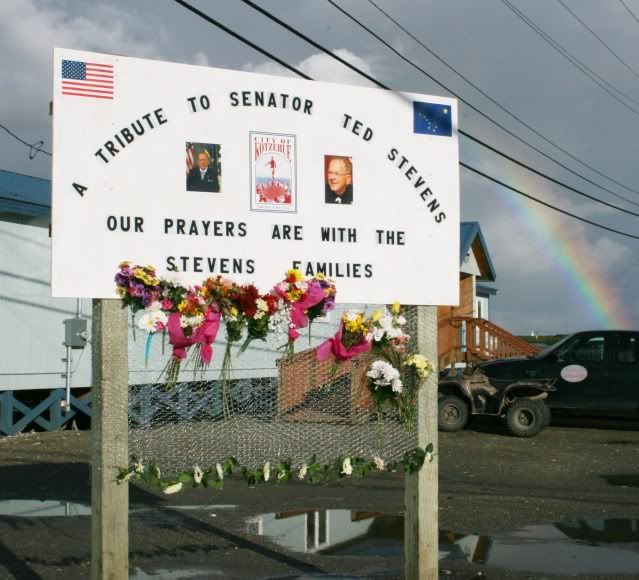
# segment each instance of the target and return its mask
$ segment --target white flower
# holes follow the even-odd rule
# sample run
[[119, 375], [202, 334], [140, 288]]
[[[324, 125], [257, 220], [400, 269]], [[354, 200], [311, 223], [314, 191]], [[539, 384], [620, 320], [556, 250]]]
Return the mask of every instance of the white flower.
[[161, 472], [159, 468], [160, 467], [155, 466], [155, 474], [158, 479], [161, 477]]
[[133, 477], [135, 473], [134, 471], [130, 471], [121, 478], [118, 481], [118, 483], [129, 481]]
[[162, 310], [162, 304], [158, 301], [153, 301], [146, 309], [146, 310], [153, 311]]
[[372, 335], [372, 339], [376, 342], [378, 342], [382, 340], [385, 334], [385, 330], [382, 328], [375, 326], [373, 329]]
[[[168, 316], [162, 310], [154, 309], [149, 309], [141, 316], [137, 323], [138, 328], [147, 332], [152, 333], [158, 330], [158, 328], [164, 328], [168, 323]], [[158, 301], [152, 304], [159, 304]]]
[[258, 311], [265, 312], [269, 311], [268, 310], [268, 305], [266, 301], [261, 298], [257, 298], [255, 304], [256, 302], [256, 307]]
[[406, 323], [406, 318], [403, 316], [401, 315], [397, 317], [396, 323], [401, 326], [405, 325]]
[[351, 464], [351, 459], [348, 457], [346, 457], [343, 462], [342, 467], [341, 473], [348, 476], [352, 475], [353, 471], [353, 468]]
[[215, 467], [217, 475], [219, 480], [223, 480], [224, 478], [224, 472], [221, 464], [220, 463], [216, 463]]
[[181, 491], [182, 487], [183, 487], [183, 483], [179, 482], [174, 484], [173, 484], [166, 487], [163, 491], [163, 493], [169, 495], [174, 494], [180, 491]]
[[258, 310], [255, 314], [253, 318], [256, 320], [259, 320], [264, 317], [265, 313], [265, 312]]
[[186, 328], [190, 327], [195, 329], [199, 327], [204, 321], [204, 314], [197, 314], [192, 316], [181, 315], [180, 319], [180, 323], [182, 328]]
[[289, 329], [292, 308], [281, 300], [278, 304], [278, 310], [269, 318], [268, 327], [269, 331], [276, 333], [278, 335], [283, 335], [287, 333]]
[[433, 453], [429, 452], [426, 452], [425, 455], [425, 460], [424, 458], [425, 463], [431, 463], [433, 460]]
[[391, 385], [394, 392], [401, 392], [402, 388], [399, 371], [388, 362], [380, 360], [377, 360], [372, 363], [370, 370], [366, 373], [376, 386], [386, 386]]
[[270, 462], [266, 462], [263, 468], [263, 474], [265, 483], [266, 482], [268, 482], [270, 477]]
[[140, 460], [134, 464], [134, 471], [139, 474], [143, 473], [145, 469], [145, 467], [142, 461]]
[[198, 465], [195, 465], [194, 468], [193, 474], [194, 480], [196, 484], [200, 484], [202, 481], [203, 477], [203, 473], [201, 469]]
[[378, 456], [374, 456], [373, 459], [376, 468], [380, 471], [384, 471], [385, 469], [385, 464], [384, 460], [380, 457]]
[[308, 469], [308, 467], [306, 463], [304, 463], [300, 468], [298, 476], [298, 479], [302, 480], [306, 477]]
[[181, 280], [179, 275], [175, 273], [174, 273], [162, 278], [160, 280], [168, 285], [175, 287], [181, 286]]

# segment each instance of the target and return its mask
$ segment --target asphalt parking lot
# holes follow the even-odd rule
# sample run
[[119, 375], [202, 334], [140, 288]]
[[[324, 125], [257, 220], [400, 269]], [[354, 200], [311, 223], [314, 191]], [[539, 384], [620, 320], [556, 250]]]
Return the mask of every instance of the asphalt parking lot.
[[[576, 419], [558, 421], [534, 439], [520, 439], [509, 436], [503, 428], [491, 421], [475, 421], [467, 431], [440, 435], [440, 569], [443, 578], [639, 578], [639, 424]], [[229, 482], [223, 491], [195, 490], [169, 497], [132, 486], [130, 527], [131, 577], [136, 579], [225, 578], [401, 578], [401, 514], [403, 510], [403, 474], [386, 472], [363, 480], [313, 486], [296, 483], [249, 488], [242, 482]], [[90, 433], [67, 432], [39, 433], [0, 439], [0, 578], [25, 580], [90, 577], [88, 456]], [[316, 554], [312, 547], [326, 547]]]

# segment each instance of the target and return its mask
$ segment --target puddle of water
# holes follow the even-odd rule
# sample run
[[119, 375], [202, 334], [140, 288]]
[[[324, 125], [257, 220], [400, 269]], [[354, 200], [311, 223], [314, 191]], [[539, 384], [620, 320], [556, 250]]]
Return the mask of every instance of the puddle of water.
[[21, 517], [31, 518], [42, 517], [58, 517], [91, 516], [91, 506], [86, 504], [54, 500], [15, 499], [0, 501], [0, 516]]
[[[639, 519], [614, 519], [586, 520], [577, 519], [563, 521], [553, 525], [530, 526], [517, 531], [497, 533], [493, 535], [462, 534], [440, 529], [439, 540], [439, 557], [441, 561], [460, 560], [526, 572], [561, 574], [639, 574]], [[277, 544], [295, 552], [342, 556], [363, 556], [403, 557], [403, 517], [381, 513], [344, 510], [318, 510], [262, 514], [248, 520], [249, 532], [266, 537]]]
[[[0, 501], [0, 516], [18, 517], [25, 518], [90, 516], [92, 507], [88, 504], [56, 500], [18, 499]], [[132, 504], [129, 511], [133, 513], [161, 510], [196, 511], [211, 511], [237, 508], [237, 504], [216, 504], [149, 506], [137, 504]]]
[[139, 568], [135, 568], [129, 576], [129, 580], [166, 580], [207, 579], [213, 577], [224, 576], [224, 572], [209, 569], [203, 570], [190, 569], [170, 570], [162, 569], [153, 571], [150, 575]]

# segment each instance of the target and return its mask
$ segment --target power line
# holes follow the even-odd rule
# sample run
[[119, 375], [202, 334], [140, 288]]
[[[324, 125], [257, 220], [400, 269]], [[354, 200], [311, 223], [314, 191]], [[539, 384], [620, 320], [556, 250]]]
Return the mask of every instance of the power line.
[[[259, 12], [271, 20], [326, 54], [380, 87], [390, 91], [389, 87], [337, 55], [319, 43], [311, 39], [288, 24], [254, 3], [250, 0], [240, 0], [245, 4]], [[638, 217], [637, 213], [607, 202], [561, 182], [502, 152], [480, 139], [469, 134], [458, 128], [459, 134], [465, 136], [476, 143], [534, 173], [552, 182], [591, 200], [624, 213]], [[431, 79], [430, 74], [404, 57], [389, 44], [365, 26], [361, 25], [391, 50], [400, 56]], [[353, 17], [334, 4], [331, 0], [327, 0], [352, 19]], [[639, 205], [617, 194], [613, 194], [635, 205]], [[454, 92], [441, 84], [447, 90], [456, 96]]]
[[620, 62], [636, 77], [639, 78], [639, 74], [604, 41], [600, 36], [596, 33], [574, 12], [565, 4], [563, 0], [557, 0], [560, 5], [562, 6], [593, 36]]
[[[515, 189], [500, 181], [460, 161], [460, 165], [486, 178], [487, 179], [523, 195], [530, 199], [557, 211], [564, 214], [599, 228], [627, 237], [639, 240], [639, 236], [637, 236], [610, 228], [601, 224], [596, 223], [561, 209], [530, 195]], [[191, 6], [183, 0], [172, 0], [197, 15], [203, 18], [215, 26], [256, 50], [260, 53], [276, 62], [280, 62], [280, 59], [263, 48], [256, 45], [238, 33], [232, 31], [214, 19], [207, 16]], [[286, 68], [308, 80], [315, 80], [291, 65], [285, 64]], [[377, 84], [381, 84], [362, 71], [359, 73]]]
[[529, 199], [537, 203], [580, 221], [601, 229], [626, 237], [639, 240], [639, 236], [611, 228], [587, 219], [567, 211], [524, 192], [505, 183], [461, 161], [458, 163], [463, 167], [495, 183]]
[[29, 148], [29, 159], [33, 160], [39, 152], [41, 152], [49, 156], [52, 156], [52, 154], [44, 149], [43, 148], [44, 142], [41, 140], [34, 143], [33, 144], [29, 143], [14, 133], [4, 125], [0, 122], [0, 128], [2, 129], [12, 137], [21, 143]]
[[619, 1], [622, 5], [628, 12], [635, 21], [639, 24], [639, 19], [632, 11], [623, 0], [619, 0]]
[[631, 106], [612, 92], [613, 91], [620, 94], [628, 100], [639, 105], [639, 101], [637, 101], [630, 96], [615, 87], [594, 71], [552, 38], [508, 0], [500, 0], [505, 5], [544, 40], [572, 64], [621, 104], [636, 115], [639, 115], [639, 111]]
[[296, 69], [281, 59], [263, 50], [259, 46], [227, 27], [217, 20], [199, 10], [186, 2], [182, 0], [174, 0], [176, 3], [217, 27], [238, 40], [256, 50], [279, 64], [289, 70], [308, 80], [314, 80], [302, 72]]
[[[496, 106], [539, 137], [578, 163], [604, 178], [629, 191], [639, 194], [639, 190], [628, 186], [576, 157], [564, 148], [548, 138], [488, 94], [467, 77], [454, 68], [422, 41], [414, 35], [399, 22], [372, 0], [367, 1], [394, 24], [441, 63], [457, 75]], [[505, 128], [491, 118], [479, 111], [480, 114], [526, 145], [561, 167], [591, 184], [632, 204], [639, 205], [625, 198], [589, 179], [561, 163]], [[469, 106], [473, 107], [449, 89], [445, 89]], [[340, 11], [343, 10], [331, 1], [327, 0]], [[435, 80], [439, 86], [443, 86], [439, 81]]]

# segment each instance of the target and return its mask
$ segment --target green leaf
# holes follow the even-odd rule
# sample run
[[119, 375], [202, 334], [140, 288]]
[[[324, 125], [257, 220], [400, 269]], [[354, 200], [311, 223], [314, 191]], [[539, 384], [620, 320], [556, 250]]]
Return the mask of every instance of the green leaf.
[[184, 472], [178, 475], [177, 482], [186, 483], [193, 481], [193, 477], [192, 473]]

